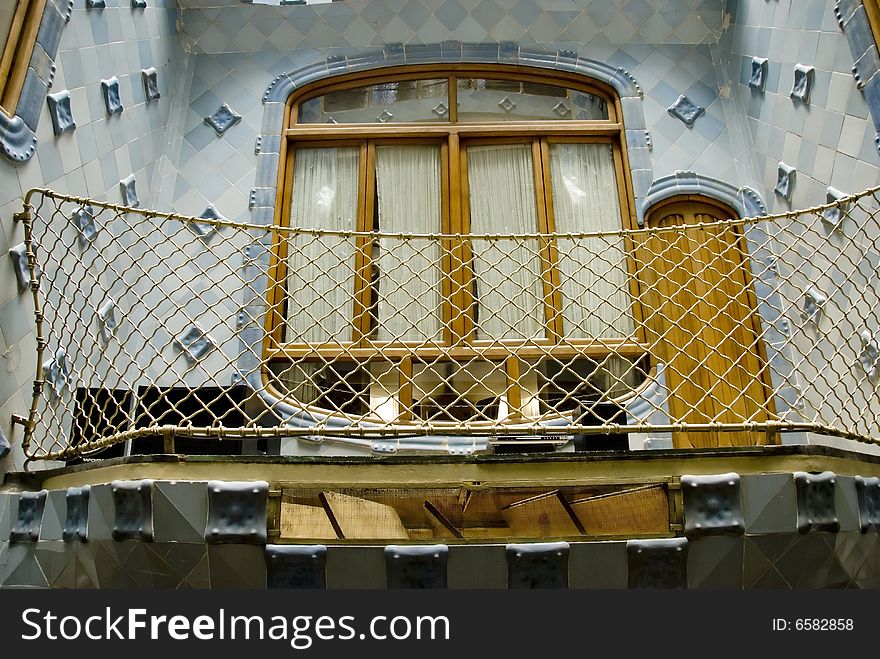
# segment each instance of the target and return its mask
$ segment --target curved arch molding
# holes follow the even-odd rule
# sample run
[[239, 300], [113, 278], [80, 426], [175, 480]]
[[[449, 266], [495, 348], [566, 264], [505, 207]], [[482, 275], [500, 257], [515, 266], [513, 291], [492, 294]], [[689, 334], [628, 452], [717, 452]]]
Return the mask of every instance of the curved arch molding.
[[641, 226], [650, 207], [663, 200], [676, 195], [701, 195], [724, 203], [732, 208], [742, 218], [763, 216], [768, 213], [762, 198], [754, 189], [744, 186], [739, 188], [718, 179], [698, 174], [692, 171], [678, 171], [671, 175], [654, 180], [646, 195], [644, 203], [638, 207], [638, 221]]
[[30, 160], [36, 151], [37, 139], [35, 134], [42, 106], [53, 83], [56, 69], [55, 62], [62, 31], [70, 19], [74, 0], [47, 0], [14, 116], [10, 117], [0, 111], [0, 152], [11, 162], [20, 163]]

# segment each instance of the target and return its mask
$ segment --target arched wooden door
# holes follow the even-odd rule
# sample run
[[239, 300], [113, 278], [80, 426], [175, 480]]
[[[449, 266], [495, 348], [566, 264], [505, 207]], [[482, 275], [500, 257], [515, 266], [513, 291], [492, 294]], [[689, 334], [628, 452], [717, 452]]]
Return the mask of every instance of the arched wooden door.
[[[688, 227], [683, 229], [644, 234], [636, 246], [638, 270], [646, 334], [655, 358], [664, 363], [671, 420], [684, 423], [722, 423], [763, 422], [772, 416], [772, 406], [765, 353], [760, 336], [760, 321], [756, 314], [745, 242], [738, 227], [707, 227], [698, 225], [736, 217], [731, 209], [702, 197], [689, 196], [671, 199], [652, 208], [646, 220], [647, 227]], [[674, 447], [707, 447], [751, 445], [768, 443], [764, 432], [673, 432]]]

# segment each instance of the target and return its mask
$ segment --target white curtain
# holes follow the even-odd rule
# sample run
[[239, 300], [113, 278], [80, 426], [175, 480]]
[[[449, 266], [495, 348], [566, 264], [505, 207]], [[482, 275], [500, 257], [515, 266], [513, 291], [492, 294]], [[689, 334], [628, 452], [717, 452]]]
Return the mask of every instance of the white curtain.
[[[507, 239], [495, 240], [473, 239], [472, 244], [478, 320], [476, 339], [527, 339], [544, 338], [544, 311], [539, 242], [534, 239], [520, 240]], [[537, 233], [537, 217], [531, 145], [503, 144], [467, 147], [471, 233], [480, 234]]]
[[[379, 246], [378, 315], [379, 322], [378, 337], [379, 341], [415, 341], [440, 339], [440, 246], [436, 240], [417, 239], [403, 240], [397, 238], [381, 237]], [[376, 150], [376, 171], [379, 223], [379, 231], [393, 233], [440, 233], [441, 222], [440, 148], [432, 145], [378, 146]]]
[[[329, 342], [347, 342], [352, 340], [355, 242], [353, 238], [344, 238], [337, 235], [304, 235], [291, 236], [288, 247], [288, 286], [287, 341], [296, 343]], [[303, 228], [352, 231], [356, 229], [359, 150], [357, 146], [336, 148], [304, 148], [296, 150], [290, 226]]]
[[[619, 235], [578, 239], [562, 239], [558, 240], [559, 264], [562, 285], [564, 334], [573, 339], [600, 338], [624, 338], [632, 335], [633, 331], [623, 240]], [[563, 233], [621, 230], [621, 217], [612, 148], [606, 144], [551, 144], [550, 155], [555, 231]]]

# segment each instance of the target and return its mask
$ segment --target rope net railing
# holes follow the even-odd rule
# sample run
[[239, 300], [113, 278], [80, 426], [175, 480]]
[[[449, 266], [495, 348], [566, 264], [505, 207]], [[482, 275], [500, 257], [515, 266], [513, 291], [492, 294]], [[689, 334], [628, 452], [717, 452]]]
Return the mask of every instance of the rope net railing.
[[775, 216], [719, 221], [696, 215], [667, 216], [662, 227], [574, 234], [459, 235], [329, 231], [268, 226], [127, 208], [39, 189], [30, 193], [24, 215], [26, 242], [14, 256], [22, 287], [34, 293], [38, 370], [24, 442], [30, 459], [86, 458], [113, 444], [160, 436], [170, 452], [176, 438], [260, 440], [268, 437], [348, 443], [380, 452], [411, 450], [466, 452], [497, 446], [561, 445], [571, 440], [642, 433], [670, 437], [675, 446], [722, 446], [773, 443], [782, 432], [817, 432], [875, 444], [880, 434], [880, 237], [877, 188], [825, 206]]

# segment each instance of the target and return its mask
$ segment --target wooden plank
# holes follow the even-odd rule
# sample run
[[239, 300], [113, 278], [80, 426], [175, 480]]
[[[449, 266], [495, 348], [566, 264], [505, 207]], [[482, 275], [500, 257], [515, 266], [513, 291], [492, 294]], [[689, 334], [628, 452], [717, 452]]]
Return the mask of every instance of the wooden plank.
[[327, 514], [342, 539], [384, 540], [406, 540], [410, 537], [396, 512], [391, 506], [335, 492], [320, 492], [319, 498]]
[[669, 517], [668, 502], [665, 486], [657, 484], [571, 501], [569, 505], [574, 514], [586, 530], [587, 535], [620, 535], [665, 534], [669, 532]]
[[557, 489], [549, 492], [522, 500], [508, 505], [501, 509], [501, 513], [514, 535], [519, 535], [531, 537], [570, 537], [584, 534], [584, 527], [567, 502]]
[[324, 508], [320, 506], [314, 506], [289, 502], [281, 500], [281, 512], [280, 535], [282, 539], [300, 539], [331, 540], [339, 537]]

